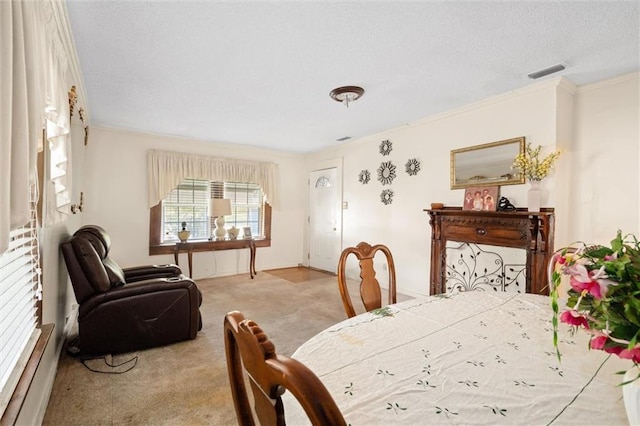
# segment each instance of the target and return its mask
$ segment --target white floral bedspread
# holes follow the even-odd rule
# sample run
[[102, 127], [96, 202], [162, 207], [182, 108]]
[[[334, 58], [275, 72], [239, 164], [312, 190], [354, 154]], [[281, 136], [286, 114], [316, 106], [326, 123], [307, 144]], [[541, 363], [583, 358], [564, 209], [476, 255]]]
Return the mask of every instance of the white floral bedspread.
[[[556, 424], [605, 425], [627, 424], [620, 384], [622, 376], [614, 373], [631, 367], [630, 363], [587, 348], [588, 337], [582, 332], [570, 337], [567, 326], [561, 324], [560, 348], [563, 356], [560, 364], [553, 348], [550, 301], [548, 297], [526, 294], [468, 292], [445, 297], [431, 297], [412, 300], [358, 316], [340, 323], [320, 333], [301, 346], [293, 355], [316, 373], [331, 393], [349, 425], [435, 425], [446, 424], [513, 425], [517, 424], [538, 425]], [[292, 396], [286, 392], [284, 403], [288, 425], [309, 424], [305, 414]]]

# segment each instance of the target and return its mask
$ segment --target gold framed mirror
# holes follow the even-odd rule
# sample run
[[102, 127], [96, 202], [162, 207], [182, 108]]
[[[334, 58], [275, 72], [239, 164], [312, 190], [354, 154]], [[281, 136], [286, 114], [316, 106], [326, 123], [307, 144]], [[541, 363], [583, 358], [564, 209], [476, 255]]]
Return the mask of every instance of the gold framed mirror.
[[475, 186], [498, 186], [520, 184], [525, 183], [524, 176], [516, 173], [510, 168], [517, 155], [524, 152], [525, 146], [525, 136], [452, 150], [450, 160], [450, 177], [451, 189], [457, 189]]

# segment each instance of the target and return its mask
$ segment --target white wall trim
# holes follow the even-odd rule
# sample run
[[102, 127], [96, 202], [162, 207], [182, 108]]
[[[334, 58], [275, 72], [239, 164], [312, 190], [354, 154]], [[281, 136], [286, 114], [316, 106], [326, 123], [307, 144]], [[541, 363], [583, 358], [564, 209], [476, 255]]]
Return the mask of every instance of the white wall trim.
[[343, 165], [343, 157], [338, 157], [315, 162], [309, 170], [309, 172], [314, 171], [322, 170], [332, 168], [336, 168], [341, 169]]
[[577, 93], [579, 94], [587, 92], [622, 83], [636, 79], [640, 79], [640, 72], [635, 72], [627, 74], [621, 76], [597, 82], [586, 85], [580, 86], [577, 89]]
[[520, 88], [492, 97], [448, 111], [425, 118], [409, 124], [411, 126], [421, 125], [444, 119], [447, 119], [457, 115], [463, 114], [489, 106], [507, 101], [544, 90], [557, 87], [563, 83], [563, 81], [569, 81], [563, 77], [553, 79]]
[[572, 95], [574, 95], [577, 93], [579, 86], [578, 86], [568, 79], [562, 77], [557, 86], [559, 88], [557, 89], [562, 89], [566, 91], [568, 93]]
[[[107, 131], [119, 133], [136, 137], [144, 136], [153, 137], [159, 137], [165, 139], [171, 139], [188, 143], [203, 144], [200, 146], [209, 151], [213, 148], [218, 147], [241, 151], [247, 151], [252, 153], [255, 158], [260, 159], [264, 153], [274, 154], [284, 158], [303, 158], [308, 154], [304, 153], [292, 152], [260, 147], [252, 145], [227, 142], [196, 138], [188, 138], [183, 136], [151, 131], [105, 125], [98, 123], [94, 123], [93, 128], [99, 128]], [[182, 145], [180, 149], [183, 152], [194, 153], [198, 154], [202, 151], [196, 147], [192, 147], [188, 145]]]
[[50, 34], [57, 34], [60, 45], [64, 53], [66, 62], [68, 66], [71, 79], [76, 86], [76, 92], [79, 99], [79, 106], [85, 108], [85, 116], [88, 124], [90, 115], [89, 116], [87, 97], [83, 76], [80, 66], [71, 26], [65, 2], [57, 0], [47, 0], [43, 4], [50, 14], [47, 19], [48, 30]]
[[[38, 408], [33, 418], [33, 424], [43, 424], [44, 419], [50, 398], [52, 394], [56, 376], [58, 371], [59, 362], [61, 353], [68, 336], [67, 331], [71, 329], [65, 326], [65, 332], [56, 347], [54, 348], [56, 356], [54, 358], [53, 364], [50, 365], [50, 368], [46, 377], [40, 402], [37, 404]], [[55, 341], [55, 335], [52, 335], [50, 342]], [[74, 322], [75, 320], [73, 316], [67, 322]], [[22, 410], [17, 420], [21, 420]]]

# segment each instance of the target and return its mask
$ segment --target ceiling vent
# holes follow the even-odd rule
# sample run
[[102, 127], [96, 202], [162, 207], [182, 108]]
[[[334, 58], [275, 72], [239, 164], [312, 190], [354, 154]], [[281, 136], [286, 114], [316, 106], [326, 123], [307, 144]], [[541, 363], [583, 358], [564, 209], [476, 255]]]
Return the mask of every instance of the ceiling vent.
[[557, 72], [561, 71], [565, 69], [565, 66], [562, 64], [558, 64], [553, 66], [528, 74], [529, 79], [537, 79]]

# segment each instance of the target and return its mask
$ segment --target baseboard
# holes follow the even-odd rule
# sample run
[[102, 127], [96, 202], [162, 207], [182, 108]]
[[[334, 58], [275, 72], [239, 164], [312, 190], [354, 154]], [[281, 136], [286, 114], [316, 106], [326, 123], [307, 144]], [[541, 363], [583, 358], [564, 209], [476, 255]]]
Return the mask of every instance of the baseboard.
[[32, 424], [43, 424], [47, 408], [55, 382], [60, 358], [64, 345], [77, 321], [77, 318], [79, 306], [77, 304], [73, 304], [70, 312], [66, 320], [61, 339], [57, 343], [55, 350], [55, 359], [52, 363], [52, 367], [48, 373], [44, 385], [42, 386], [43, 391], [37, 412], [35, 414]]

